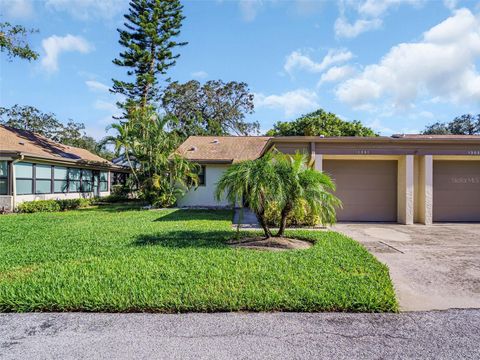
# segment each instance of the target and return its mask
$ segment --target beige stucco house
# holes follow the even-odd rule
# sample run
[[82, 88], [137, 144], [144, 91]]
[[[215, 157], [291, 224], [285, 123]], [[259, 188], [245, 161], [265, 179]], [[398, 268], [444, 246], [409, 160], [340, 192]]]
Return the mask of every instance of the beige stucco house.
[[54, 199], [68, 199], [84, 197], [105, 196], [110, 194], [111, 185], [124, 182], [128, 173], [127, 169], [116, 165], [84, 149], [63, 145], [31, 132], [0, 125], [0, 210], [11, 211], [20, 203], [26, 201]]
[[308, 154], [315, 169], [329, 173], [337, 185], [336, 195], [343, 201], [343, 209], [338, 209], [338, 221], [395, 222], [403, 224], [442, 222], [480, 222], [480, 136], [395, 135], [391, 137], [271, 137], [190, 137], [179, 147], [178, 152], [187, 158], [202, 165], [202, 183], [198, 188], [190, 190], [179, 202], [179, 206], [227, 206], [226, 202], [216, 203], [214, 196], [215, 185], [221, 175], [230, 164], [244, 160], [257, 158], [274, 148], [289, 155], [299, 151]]

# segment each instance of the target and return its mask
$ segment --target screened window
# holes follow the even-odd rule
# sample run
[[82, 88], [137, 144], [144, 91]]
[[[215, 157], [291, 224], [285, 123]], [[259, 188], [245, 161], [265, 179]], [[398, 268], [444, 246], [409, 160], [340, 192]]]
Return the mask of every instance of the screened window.
[[68, 190], [68, 171], [66, 167], [54, 167], [54, 192], [57, 193], [66, 193]]
[[100, 184], [99, 182], [100, 187], [100, 191], [103, 192], [108, 191], [108, 172], [100, 172]]
[[6, 195], [8, 192], [8, 163], [5, 161], [0, 161], [0, 195]]
[[16, 190], [17, 195], [33, 194], [33, 164], [29, 163], [15, 163]]
[[37, 164], [35, 167], [35, 193], [40, 194], [51, 193], [52, 166], [48, 165]]
[[82, 191], [81, 190], [81, 170], [79, 169], [73, 168], [69, 168], [68, 171], [68, 191], [73, 193]]
[[91, 170], [81, 170], [81, 191], [84, 192], [92, 192], [93, 190], [93, 174]]

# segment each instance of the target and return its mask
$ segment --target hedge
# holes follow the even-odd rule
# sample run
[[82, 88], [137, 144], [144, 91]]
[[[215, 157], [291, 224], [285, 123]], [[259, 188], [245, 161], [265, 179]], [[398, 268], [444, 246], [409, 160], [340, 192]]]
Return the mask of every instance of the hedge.
[[68, 210], [72, 210], [86, 207], [92, 204], [92, 199], [80, 198], [75, 199], [49, 200], [39, 200], [20, 203], [17, 208], [17, 212], [22, 213], [50, 212], [64, 211]]

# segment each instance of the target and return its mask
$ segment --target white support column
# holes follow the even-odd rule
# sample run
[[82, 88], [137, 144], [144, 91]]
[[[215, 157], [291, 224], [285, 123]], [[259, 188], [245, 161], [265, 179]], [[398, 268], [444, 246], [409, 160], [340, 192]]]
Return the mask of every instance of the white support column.
[[322, 172], [323, 170], [323, 155], [321, 154], [315, 154], [315, 170]]
[[398, 162], [398, 192], [397, 211], [398, 209], [397, 221], [402, 224], [413, 224], [414, 214], [414, 159], [413, 155], [404, 155]]
[[428, 225], [432, 225], [433, 211], [433, 156], [431, 155], [420, 156], [419, 163], [419, 187], [418, 191], [419, 197], [418, 201], [419, 205], [419, 221], [423, 224]]

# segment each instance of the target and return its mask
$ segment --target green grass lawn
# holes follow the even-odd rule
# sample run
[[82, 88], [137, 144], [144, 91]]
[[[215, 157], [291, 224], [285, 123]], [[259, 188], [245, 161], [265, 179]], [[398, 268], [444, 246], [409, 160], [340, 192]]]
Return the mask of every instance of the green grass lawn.
[[233, 237], [230, 212], [182, 210], [148, 211], [116, 206], [59, 213], [44, 213], [0, 216], [0, 311], [95, 311], [118, 312], [138, 311], [179, 312], [198, 311], [202, 312], [223, 311], [396, 311], [398, 307], [388, 270], [355, 241], [335, 232], [291, 231], [287, 235], [312, 240], [316, 243], [311, 249], [279, 252], [229, 248], [224, 242]]

